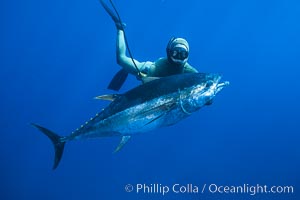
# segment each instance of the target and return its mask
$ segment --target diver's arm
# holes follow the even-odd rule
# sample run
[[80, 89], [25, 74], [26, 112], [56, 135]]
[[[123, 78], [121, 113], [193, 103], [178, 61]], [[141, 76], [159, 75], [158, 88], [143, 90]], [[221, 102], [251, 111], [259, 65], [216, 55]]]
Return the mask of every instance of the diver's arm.
[[[117, 44], [116, 51], [117, 63], [121, 66], [128, 72], [135, 75], [138, 75], [138, 72], [131, 58], [126, 56], [126, 45], [125, 41], [124, 34], [123, 30], [118, 29], [117, 32]], [[141, 67], [141, 63], [138, 61], [134, 59], [134, 61], [138, 69], [142, 68]]]
[[184, 73], [198, 73], [198, 70], [191, 66], [190, 64], [186, 63], [184, 67]]

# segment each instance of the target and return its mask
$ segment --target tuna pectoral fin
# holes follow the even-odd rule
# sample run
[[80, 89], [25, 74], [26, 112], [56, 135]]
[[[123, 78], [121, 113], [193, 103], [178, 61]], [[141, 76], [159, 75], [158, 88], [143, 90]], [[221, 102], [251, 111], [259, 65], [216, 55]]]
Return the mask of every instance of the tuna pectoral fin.
[[115, 150], [114, 153], [118, 152], [119, 150], [123, 148], [123, 147], [128, 141], [131, 137], [132, 136], [123, 136], [121, 140], [121, 141], [118, 146]]
[[54, 161], [53, 170], [56, 169], [62, 157], [63, 152], [65, 143], [66, 142], [62, 141], [61, 140], [62, 137], [47, 129], [38, 125], [32, 123], [31, 125], [35, 127], [45, 134], [52, 142], [54, 146], [55, 150], [55, 157]]
[[152, 108], [143, 113], [144, 115], [148, 115], [150, 113], [160, 113], [159, 115], [152, 119], [148, 122], [145, 124], [143, 125], [146, 126], [158, 120], [162, 117], [164, 116], [177, 105], [175, 104], [177, 103], [171, 102], [168, 103], [164, 104], [154, 108]]

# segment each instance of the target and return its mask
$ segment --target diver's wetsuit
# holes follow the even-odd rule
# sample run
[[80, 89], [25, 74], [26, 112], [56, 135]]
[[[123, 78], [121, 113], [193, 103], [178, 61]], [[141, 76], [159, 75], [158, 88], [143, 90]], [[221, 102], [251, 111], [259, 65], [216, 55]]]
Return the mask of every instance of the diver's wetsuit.
[[[183, 66], [173, 65], [175, 64], [168, 62], [170, 61], [166, 58], [161, 58], [154, 62], [149, 61], [145, 62], [140, 62], [136, 60], [134, 60], [135, 63], [137, 67], [142, 74], [143, 76], [152, 77], [163, 77], [171, 75], [179, 74], [184, 73], [197, 73], [198, 71], [189, 64], [186, 62]], [[117, 50], [116, 48], [117, 60], [118, 64], [122, 66], [126, 71], [136, 76], [138, 75], [138, 72], [134, 64], [131, 59], [131, 58], [126, 56], [126, 45], [123, 30], [117, 30]]]

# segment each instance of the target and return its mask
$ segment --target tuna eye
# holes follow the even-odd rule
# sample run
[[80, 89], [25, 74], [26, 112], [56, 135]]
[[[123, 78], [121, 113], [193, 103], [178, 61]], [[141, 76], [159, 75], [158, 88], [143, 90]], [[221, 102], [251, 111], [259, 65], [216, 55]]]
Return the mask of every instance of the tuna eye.
[[211, 87], [213, 85], [213, 81], [209, 80], [211, 81], [209, 81], [206, 83], [206, 87]]

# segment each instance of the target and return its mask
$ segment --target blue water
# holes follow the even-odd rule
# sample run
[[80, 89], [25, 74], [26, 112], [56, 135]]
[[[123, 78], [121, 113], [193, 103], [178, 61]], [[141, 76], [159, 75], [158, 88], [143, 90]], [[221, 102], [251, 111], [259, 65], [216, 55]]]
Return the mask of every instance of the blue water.
[[[197, 1], [187, 0], [115, 1], [123, 20], [127, 25], [126, 30], [133, 56], [140, 61], [154, 60], [165, 55], [165, 48], [170, 36], [186, 37], [190, 44], [190, 64], [202, 72], [215, 72], [223, 74], [223, 79], [232, 82], [216, 98], [212, 106], [206, 107], [178, 124], [134, 137], [118, 154], [112, 153], [120, 138], [108, 138], [70, 142], [66, 146], [62, 160], [57, 170], [52, 171], [53, 149], [51, 142], [41, 133], [29, 125], [30, 121], [37, 123], [66, 136], [109, 103], [92, 99], [97, 95], [113, 93], [106, 88], [113, 75], [120, 69], [115, 60], [115, 41], [116, 31], [114, 25], [97, 0], [89, 1], [67, 0], [40, 1], [36, 0], [18, 1], [1, 1], [0, 64], [1, 119], [0, 152], [0, 198], [5, 200], [26, 199], [34, 200], [87, 199], [91, 200], [110, 199], [286, 199], [299, 199], [300, 177], [300, 130], [299, 126], [300, 114], [300, 85], [299, 80], [300, 68], [300, 3], [296, 1], [261, 1], [257, 0], [237, 1]], [[241, 185], [294, 186], [294, 194], [220, 194], [201, 191], [204, 184], [211, 185], [236, 186]], [[127, 193], [123, 188], [128, 184], [158, 184], [171, 187], [174, 183], [199, 185], [199, 193], [168, 194], [140, 192]], [[140, 83], [131, 76], [120, 92], [129, 90]]]

